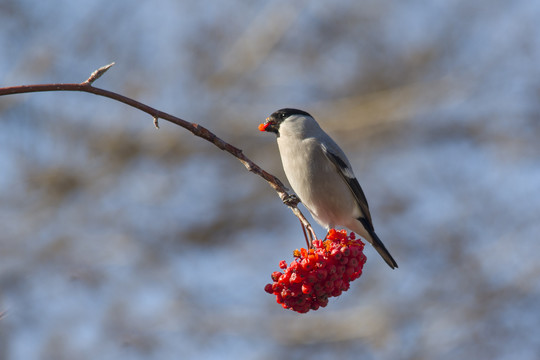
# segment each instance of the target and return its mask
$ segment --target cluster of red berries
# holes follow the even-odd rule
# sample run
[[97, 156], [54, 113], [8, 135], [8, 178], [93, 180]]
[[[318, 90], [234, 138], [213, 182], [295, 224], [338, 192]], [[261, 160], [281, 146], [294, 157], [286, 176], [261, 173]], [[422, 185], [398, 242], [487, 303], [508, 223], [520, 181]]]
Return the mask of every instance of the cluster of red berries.
[[265, 285], [265, 291], [271, 294], [275, 294], [277, 302], [284, 307], [300, 313], [305, 313], [312, 310], [327, 306], [329, 297], [337, 296], [350, 288], [350, 282], [360, 277], [366, 258], [363, 252], [364, 244], [360, 240], [356, 240], [354, 232], [347, 236], [347, 231], [331, 229], [325, 240], [314, 240], [310, 249], [295, 250], [293, 254], [295, 258], [288, 267], [283, 259], [278, 266], [285, 272], [275, 271], [271, 276], [274, 283]]

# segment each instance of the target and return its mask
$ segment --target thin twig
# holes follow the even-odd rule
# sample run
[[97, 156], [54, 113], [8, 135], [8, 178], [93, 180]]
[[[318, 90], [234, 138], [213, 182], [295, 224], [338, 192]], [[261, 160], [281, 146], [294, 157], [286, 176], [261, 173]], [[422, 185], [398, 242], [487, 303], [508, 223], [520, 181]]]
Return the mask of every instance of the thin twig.
[[182, 127], [189, 131], [193, 134], [206, 140], [237, 158], [246, 168], [249, 171], [261, 177], [268, 182], [271, 187], [275, 190], [283, 202], [291, 209], [294, 214], [309, 231], [311, 239], [317, 238], [310, 224], [297, 206], [299, 201], [290, 201], [291, 197], [287, 192], [286, 188], [278, 178], [264, 170], [244, 155], [242, 150], [226, 142], [204, 127], [196, 123], [192, 123], [154, 108], [135, 100], [114, 92], [92, 86], [92, 83], [95, 81], [114, 65], [114, 62], [110, 64], [102, 67], [92, 73], [88, 79], [81, 83], [70, 83], [48, 84], [26, 85], [0, 88], [0, 96], [26, 93], [58, 91], [72, 91], [85, 92], [115, 100], [142, 111], [152, 116], [155, 128], [159, 128], [158, 119], [163, 119]]
[[312, 246], [311, 232], [309, 237], [309, 239], [306, 230], [306, 228], [302, 222], [300, 221], [302, 229], [306, 243], [307, 247], [306, 249], [310, 249]]

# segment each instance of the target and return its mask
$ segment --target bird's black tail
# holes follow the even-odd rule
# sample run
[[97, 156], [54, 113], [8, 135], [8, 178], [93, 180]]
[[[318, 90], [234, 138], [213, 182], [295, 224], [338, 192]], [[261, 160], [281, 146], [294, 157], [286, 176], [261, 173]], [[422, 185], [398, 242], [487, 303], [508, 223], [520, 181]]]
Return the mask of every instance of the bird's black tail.
[[375, 232], [373, 227], [370, 221], [364, 217], [357, 218], [372, 239], [367, 239], [377, 251], [380, 255], [385, 261], [392, 269], [398, 268], [398, 265]]
[[383, 243], [374, 231], [369, 231], [369, 235], [371, 236], [372, 240], [372, 244], [373, 246], [389, 266], [393, 269], [398, 268], [398, 266], [396, 262], [388, 251]]

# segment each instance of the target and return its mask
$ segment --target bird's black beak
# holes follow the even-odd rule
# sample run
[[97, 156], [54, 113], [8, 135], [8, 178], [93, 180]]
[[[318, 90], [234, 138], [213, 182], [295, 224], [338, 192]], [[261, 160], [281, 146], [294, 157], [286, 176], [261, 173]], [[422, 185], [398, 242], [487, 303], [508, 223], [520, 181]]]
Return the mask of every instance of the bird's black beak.
[[258, 128], [259, 128], [260, 131], [271, 132], [278, 134], [278, 126], [276, 122], [272, 117], [268, 117], [264, 123], [260, 124]]

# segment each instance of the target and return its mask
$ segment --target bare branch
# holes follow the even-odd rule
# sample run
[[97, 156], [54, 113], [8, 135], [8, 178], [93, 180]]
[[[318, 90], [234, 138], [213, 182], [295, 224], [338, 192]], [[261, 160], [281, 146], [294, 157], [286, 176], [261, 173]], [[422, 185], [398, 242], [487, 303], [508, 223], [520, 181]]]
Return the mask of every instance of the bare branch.
[[85, 92], [115, 100], [142, 111], [150, 115], [153, 119], [153, 123], [156, 128], [159, 128], [158, 119], [163, 119], [182, 127], [189, 131], [193, 134], [206, 140], [235, 157], [245, 166], [247, 170], [263, 178], [277, 193], [285, 205], [289, 207], [295, 215], [308, 230], [313, 240], [316, 236], [310, 224], [297, 206], [299, 201], [291, 201], [292, 197], [287, 193], [287, 189], [278, 178], [264, 170], [244, 155], [242, 150], [226, 142], [204, 127], [198, 124], [189, 122], [183, 119], [161, 111], [135, 100], [114, 92], [92, 86], [92, 83], [107, 71], [114, 63], [104, 66], [93, 72], [87, 80], [81, 83], [40, 84], [34, 85], [25, 85], [0, 88], [0, 96], [26, 93], [58, 91], [72, 91]]

